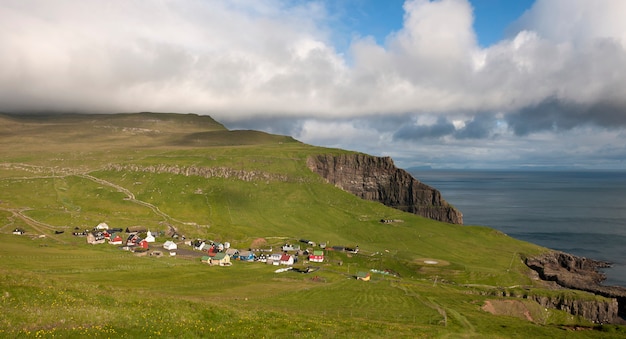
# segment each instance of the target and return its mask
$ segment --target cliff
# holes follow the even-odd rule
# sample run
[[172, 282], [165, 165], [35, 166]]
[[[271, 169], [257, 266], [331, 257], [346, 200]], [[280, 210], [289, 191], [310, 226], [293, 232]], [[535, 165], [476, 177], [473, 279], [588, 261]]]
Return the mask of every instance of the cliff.
[[353, 154], [331, 155], [324, 155], [312, 156], [307, 159], [307, 166], [314, 172], [319, 174], [330, 183], [344, 190], [367, 200], [380, 202], [387, 206], [433, 219], [449, 223], [459, 224], [463, 223], [462, 213], [446, 202], [442, 197], [439, 191], [413, 178], [408, 172], [397, 168], [390, 157], [377, 157], [361, 154]]
[[576, 256], [558, 251], [551, 251], [542, 255], [524, 260], [526, 265], [537, 272], [540, 278], [547, 281], [553, 281], [562, 287], [585, 291], [613, 299], [614, 303], [610, 305], [601, 305], [595, 308], [590, 304], [566, 302], [556, 302], [560, 305], [576, 306], [576, 312], [571, 313], [582, 315], [586, 318], [599, 322], [612, 323], [623, 322], [620, 317], [626, 316], [626, 289], [621, 287], [600, 285], [607, 277], [597, 269], [610, 267], [610, 263]]

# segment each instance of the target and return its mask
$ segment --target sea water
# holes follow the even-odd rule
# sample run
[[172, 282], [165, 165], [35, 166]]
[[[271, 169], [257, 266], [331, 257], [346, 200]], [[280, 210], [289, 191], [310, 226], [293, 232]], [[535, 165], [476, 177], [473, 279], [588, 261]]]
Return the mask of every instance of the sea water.
[[512, 237], [579, 256], [612, 262], [613, 266], [603, 271], [608, 275], [604, 285], [616, 285], [626, 287], [626, 172], [538, 171], [441, 170], [412, 170], [411, 174], [417, 179], [439, 190], [444, 199], [461, 211], [466, 225], [485, 225], [501, 231]]

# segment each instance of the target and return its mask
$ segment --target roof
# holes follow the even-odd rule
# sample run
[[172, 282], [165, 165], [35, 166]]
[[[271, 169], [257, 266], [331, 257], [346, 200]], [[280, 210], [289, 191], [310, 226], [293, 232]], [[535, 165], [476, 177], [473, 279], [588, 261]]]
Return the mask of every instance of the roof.
[[292, 258], [291, 256], [287, 254], [283, 254], [280, 259], [282, 261], [288, 261]]
[[216, 253], [213, 257], [213, 259], [217, 260], [221, 260], [225, 258], [227, 256], [226, 253], [222, 252], [218, 252], [220, 253]]
[[360, 271], [357, 273], [357, 277], [362, 278], [369, 276], [371, 274], [368, 272]]
[[323, 256], [324, 254], [324, 252], [320, 250], [315, 250], [314, 252], [313, 250], [313, 255], [318, 256]]

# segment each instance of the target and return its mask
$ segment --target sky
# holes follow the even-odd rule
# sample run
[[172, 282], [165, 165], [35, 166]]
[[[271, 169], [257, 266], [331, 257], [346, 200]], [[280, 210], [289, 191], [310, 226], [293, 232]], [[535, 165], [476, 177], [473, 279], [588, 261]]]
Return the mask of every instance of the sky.
[[208, 114], [232, 129], [254, 129], [291, 136], [308, 144], [354, 150], [378, 156], [391, 156], [399, 167], [466, 168], [525, 168], [626, 169], [626, 19], [626, 1], [617, 0], [237, 0], [0, 0], [0, 112], [15, 113], [50, 112], [106, 113], [150, 111]]

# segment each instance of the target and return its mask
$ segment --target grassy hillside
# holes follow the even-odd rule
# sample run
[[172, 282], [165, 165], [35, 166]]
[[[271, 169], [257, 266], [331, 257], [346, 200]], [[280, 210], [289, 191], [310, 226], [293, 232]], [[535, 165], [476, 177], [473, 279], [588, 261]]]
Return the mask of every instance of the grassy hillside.
[[[439, 337], [601, 337], [611, 334], [626, 335], [622, 326], [596, 326], [558, 310], [547, 310], [523, 298], [505, 298], [502, 294], [565, 294], [572, 298], [595, 299], [594, 295], [566, 290], [550, 290], [532, 277], [522, 258], [546, 249], [511, 238], [490, 228], [445, 224], [394, 210], [377, 203], [361, 200], [328, 184], [306, 167], [305, 160], [311, 154], [348, 152], [314, 147], [287, 137], [252, 131], [229, 131], [210, 118], [191, 115], [141, 113], [122, 115], [62, 116], [0, 116], [0, 252], [1, 294], [0, 337], [207, 337], [222, 336], [255, 337]], [[230, 243], [234, 248], [247, 249], [262, 240], [277, 253], [280, 245], [304, 238], [334, 246], [359, 247], [359, 254], [328, 250], [323, 264], [300, 264], [321, 268], [310, 275], [295, 272], [273, 273], [277, 266], [236, 261], [231, 267], [208, 266], [199, 259], [179, 238], [180, 253], [176, 256], [140, 256], [107, 244], [89, 245], [84, 238], [71, 235], [76, 230], [90, 229], [103, 221], [112, 227], [144, 226], [155, 232], [165, 232], [172, 226], [188, 239], [198, 238]], [[370, 282], [355, 280], [356, 272], [371, 272]], [[154, 252], [168, 238], [162, 234], [152, 246]], [[27, 231], [21, 236], [11, 234], [16, 227]], [[379, 219], [394, 219], [398, 222], [382, 224]], [[386, 270], [398, 275], [381, 274]]]

